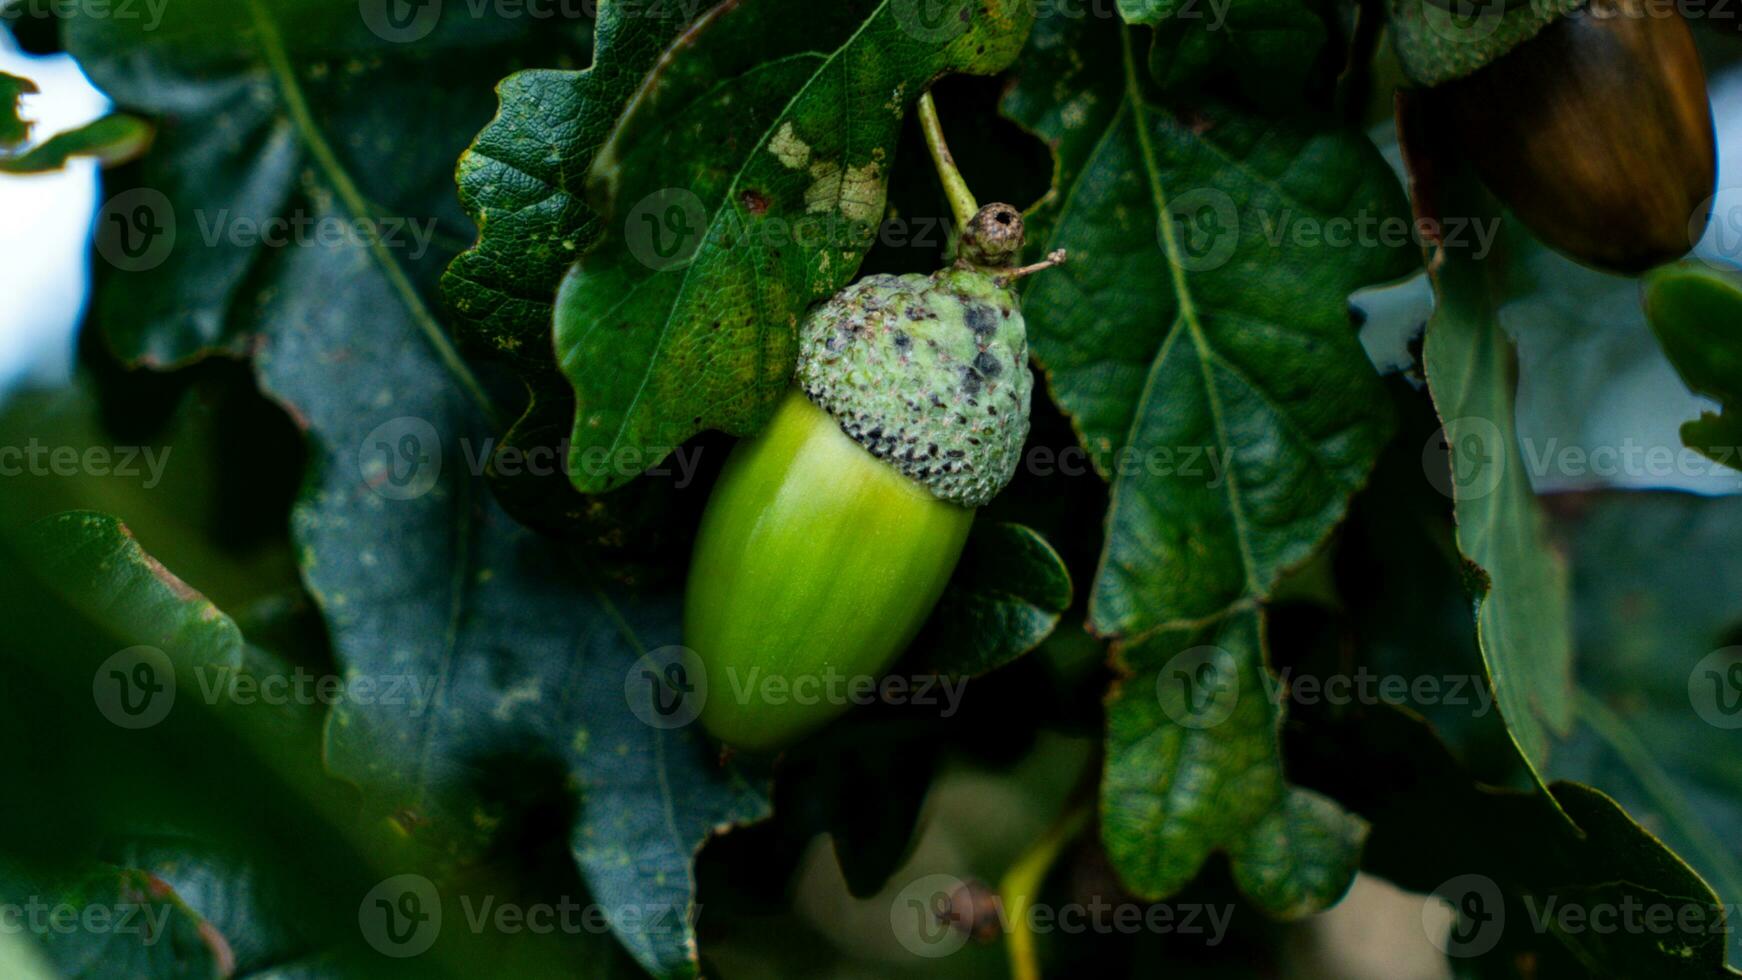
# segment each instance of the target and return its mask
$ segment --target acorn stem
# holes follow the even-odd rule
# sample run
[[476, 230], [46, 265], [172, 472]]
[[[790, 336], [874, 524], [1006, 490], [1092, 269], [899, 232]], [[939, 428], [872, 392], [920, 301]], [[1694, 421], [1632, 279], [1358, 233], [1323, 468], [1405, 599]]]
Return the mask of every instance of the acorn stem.
[[997, 277], [1001, 282], [1006, 283], [1064, 264], [1067, 260], [1067, 251], [1063, 249], [1056, 249], [1048, 254], [1044, 260], [1002, 273]]
[[958, 232], [963, 231], [980, 207], [957, 167], [947, 144], [931, 93], [927, 91], [920, 96], [918, 103], [918, 114], [926, 142], [956, 221]]

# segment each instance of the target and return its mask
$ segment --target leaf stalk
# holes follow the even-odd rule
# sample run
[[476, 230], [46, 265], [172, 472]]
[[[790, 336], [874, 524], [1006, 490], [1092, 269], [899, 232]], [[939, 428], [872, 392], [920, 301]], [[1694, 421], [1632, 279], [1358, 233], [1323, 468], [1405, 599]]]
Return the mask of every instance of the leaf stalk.
[[921, 94], [918, 104], [918, 114], [925, 140], [955, 219], [958, 233], [962, 232], [979, 209], [979, 205], [957, 167], [947, 144], [931, 91]]

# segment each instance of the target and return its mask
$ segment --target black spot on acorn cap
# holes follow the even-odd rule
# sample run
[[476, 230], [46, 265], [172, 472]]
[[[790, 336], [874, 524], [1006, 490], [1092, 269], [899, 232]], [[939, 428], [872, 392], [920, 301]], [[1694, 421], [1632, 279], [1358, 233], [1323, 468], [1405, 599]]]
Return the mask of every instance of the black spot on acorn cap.
[[997, 324], [990, 310], [983, 306], [977, 305], [969, 305], [965, 312], [965, 321], [969, 329], [978, 336], [983, 336], [991, 333], [997, 328]]
[[981, 351], [974, 360], [974, 368], [989, 378], [995, 378], [1001, 373], [1002, 367], [996, 357], [990, 351]]

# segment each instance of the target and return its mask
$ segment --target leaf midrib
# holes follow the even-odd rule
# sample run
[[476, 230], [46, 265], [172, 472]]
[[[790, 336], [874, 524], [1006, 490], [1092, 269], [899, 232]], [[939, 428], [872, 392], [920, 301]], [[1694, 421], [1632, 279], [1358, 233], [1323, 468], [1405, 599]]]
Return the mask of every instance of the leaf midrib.
[[[870, 12], [850, 36], [823, 60], [796, 93], [784, 103], [781, 111], [752, 145], [719, 199], [723, 203], [709, 223], [708, 230], [711, 234], [727, 214], [738, 213], [731, 205], [747, 168], [781, 123], [787, 121], [795, 104], [807, 94], [811, 87], [827, 68], [838, 60], [843, 52], [854, 44], [870, 24], [885, 14], [890, 0], [882, 0], [874, 11]], [[671, 332], [671, 311], [677, 308], [690, 289], [692, 271], [698, 263], [691, 261], [684, 266], [680, 283], [662, 318], [662, 327], [635, 393], [624, 410], [611, 444], [612, 449], [619, 446], [654, 374], [660, 355]], [[615, 306], [620, 307], [660, 273], [655, 273], [636, 282]]]
[[[1223, 407], [1210, 362], [1213, 354], [1197, 314], [1195, 298], [1183, 267], [1175, 226], [1169, 213], [1158, 160], [1144, 115], [1148, 107], [1140, 91], [1130, 27], [1120, 26], [1126, 102], [1132, 107], [1132, 123], [1153, 205], [1162, 228], [1162, 240], [1179, 307], [1178, 322], [1185, 325], [1196, 351], [1207, 402], [1218, 439], [1225, 446], [1231, 446]], [[1251, 551], [1250, 529], [1236, 469], [1230, 466], [1227, 478], [1229, 508], [1242, 563], [1247, 596], [1257, 597], [1264, 591], [1257, 579], [1256, 560]], [[1163, 358], [1159, 356], [1153, 361], [1126, 437], [1127, 446], [1136, 440], [1137, 427], [1144, 417]], [[1163, 348], [1164, 353], [1180, 330], [1177, 322]]]
[[[258, 37], [260, 53], [278, 88], [286, 112], [321, 173], [328, 180], [354, 220], [370, 220], [372, 213], [367, 202], [335, 153], [313, 115], [296, 75], [277, 23], [260, 0], [247, 0]], [[496, 408], [429, 310], [405, 272], [388, 252], [380, 236], [369, 236], [368, 251], [418, 329], [447, 370], [494, 427], [499, 420]]]

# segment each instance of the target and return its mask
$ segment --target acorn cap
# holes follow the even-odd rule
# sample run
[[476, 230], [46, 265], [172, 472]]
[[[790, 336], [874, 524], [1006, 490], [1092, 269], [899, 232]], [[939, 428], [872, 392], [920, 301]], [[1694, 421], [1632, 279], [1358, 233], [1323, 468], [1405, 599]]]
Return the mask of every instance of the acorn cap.
[[[860, 280], [811, 312], [801, 326], [797, 382], [809, 398], [829, 413], [853, 440], [940, 498], [972, 508], [989, 502], [1012, 478], [1028, 431], [1032, 384], [1024, 322], [1015, 293], [998, 270], [965, 264], [929, 275], [876, 275]], [[1015, 255], [1013, 250], [999, 247], [983, 250], [1001, 258]]]

